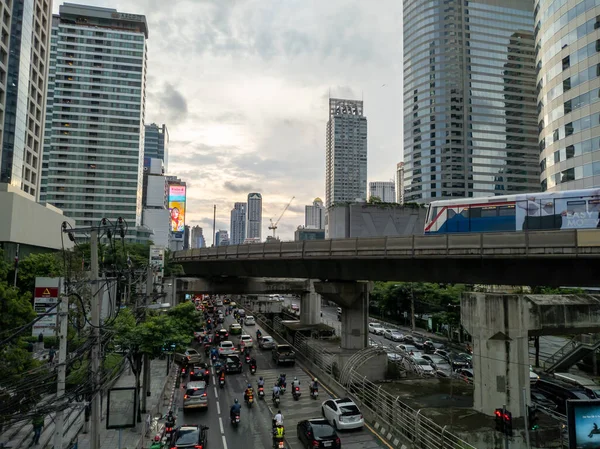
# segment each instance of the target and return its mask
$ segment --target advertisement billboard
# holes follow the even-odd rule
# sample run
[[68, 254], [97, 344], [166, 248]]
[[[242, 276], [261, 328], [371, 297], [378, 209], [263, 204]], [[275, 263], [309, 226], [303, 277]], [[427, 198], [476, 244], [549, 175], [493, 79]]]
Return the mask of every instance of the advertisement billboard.
[[600, 400], [567, 400], [567, 414], [569, 437], [569, 449], [594, 449], [600, 447], [600, 429], [598, 426], [600, 423]]
[[40, 333], [44, 336], [54, 336], [56, 331], [57, 321], [57, 314], [58, 310], [56, 306], [59, 300], [59, 289], [61, 278], [36, 277], [34, 293], [34, 309], [40, 318], [32, 327], [32, 335], [37, 337]]
[[169, 202], [170, 220], [171, 224], [170, 229], [172, 233], [183, 235], [185, 227], [185, 217], [186, 195], [186, 185], [169, 185]]
[[165, 248], [161, 246], [151, 245], [150, 248], [150, 265], [154, 271], [158, 273], [162, 278], [164, 275], [164, 258]]

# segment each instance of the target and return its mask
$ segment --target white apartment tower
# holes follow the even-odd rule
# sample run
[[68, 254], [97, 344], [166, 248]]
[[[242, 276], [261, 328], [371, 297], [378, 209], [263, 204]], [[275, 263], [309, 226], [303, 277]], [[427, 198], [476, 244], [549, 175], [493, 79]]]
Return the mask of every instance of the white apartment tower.
[[374, 197], [379, 198], [382, 202], [387, 203], [396, 203], [396, 194], [395, 185], [394, 181], [385, 182], [379, 181], [369, 182], [369, 198]]
[[314, 229], [324, 229], [325, 223], [324, 224], [325, 209], [322, 200], [319, 198], [315, 198], [312, 205], [305, 205], [305, 228]]
[[404, 181], [404, 163], [400, 161], [397, 165], [396, 174], [396, 203], [400, 204], [404, 204], [404, 187], [403, 189]]
[[203, 234], [203, 228], [197, 225], [192, 227], [191, 232], [191, 245], [192, 249], [204, 248], [206, 245], [205, 238]]
[[247, 203], [243, 202], [236, 202], [233, 209], [231, 210], [230, 221], [230, 245], [238, 245], [243, 243], [246, 237]]
[[326, 208], [338, 202], [353, 202], [359, 199], [366, 199], [367, 193], [367, 120], [363, 113], [363, 102], [359, 101], [329, 98], [329, 119], [327, 124], [326, 147]]
[[0, 148], [0, 183], [7, 183], [31, 196], [32, 201], [38, 200], [40, 193], [39, 189], [42, 166], [43, 134], [45, 123], [45, 108], [50, 38], [50, 30], [52, 2], [48, 0], [0, 0], [0, 10], [2, 14], [0, 45], [0, 139], [2, 144]]
[[136, 14], [121, 13], [114, 9], [64, 3], [59, 9], [59, 15], [53, 17], [49, 91], [47, 106], [47, 121], [44, 152], [42, 199], [60, 208], [80, 226], [92, 226], [105, 217], [113, 220], [122, 216], [131, 227], [140, 225], [142, 214], [142, 189], [147, 48], [148, 29], [145, 16]]
[[259, 193], [248, 193], [247, 210], [246, 238], [249, 239], [261, 241], [262, 239], [262, 195]]

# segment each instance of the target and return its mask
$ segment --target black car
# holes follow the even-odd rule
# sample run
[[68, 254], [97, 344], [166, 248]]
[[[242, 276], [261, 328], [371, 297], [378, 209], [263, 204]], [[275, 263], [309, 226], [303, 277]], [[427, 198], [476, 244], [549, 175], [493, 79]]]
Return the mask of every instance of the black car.
[[217, 346], [221, 341], [225, 341], [228, 340], [229, 336], [229, 332], [225, 329], [219, 329], [215, 334], [214, 341]]
[[436, 350], [443, 350], [444, 345], [443, 344], [434, 342], [430, 340], [426, 340], [423, 344], [423, 347], [424, 351], [428, 354], [434, 354]]
[[209, 385], [210, 374], [210, 370], [207, 364], [203, 362], [192, 365], [189, 370], [190, 381], [205, 381]]
[[175, 429], [175, 430], [172, 434], [170, 448], [185, 449], [195, 449], [199, 447], [205, 447], [206, 445], [208, 427], [200, 425], [183, 425]]
[[236, 355], [228, 355], [225, 360], [224, 365], [226, 373], [242, 373], [243, 368], [243, 364], [240, 358]]
[[335, 430], [326, 419], [310, 419], [298, 422], [297, 427], [297, 433], [298, 437], [305, 447], [317, 448], [340, 449], [341, 447], [341, 442]]

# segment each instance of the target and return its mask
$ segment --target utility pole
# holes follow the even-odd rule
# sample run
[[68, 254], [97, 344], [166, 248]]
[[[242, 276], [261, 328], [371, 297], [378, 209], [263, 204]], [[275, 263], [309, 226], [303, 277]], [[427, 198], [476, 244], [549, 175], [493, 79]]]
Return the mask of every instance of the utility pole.
[[213, 214], [213, 245], [211, 246], [215, 247], [216, 246], [215, 242], [216, 234], [216, 205], [214, 205]]
[[16, 289], [17, 283], [18, 274], [19, 256], [20, 244], [17, 243], [15, 259], [15, 270], [13, 287], [15, 287]]
[[415, 311], [414, 292], [414, 288], [415, 287], [411, 286], [411, 326], [413, 333], [416, 329], [415, 316]]
[[101, 411], [100, 378], [100, 316], [102, 292], [101, 283], [99, 272], [98, 249], [98, 230], [94, 228], [91, 232], [91, 240], [90, 244], [91, 252], [91, 277], [92, 284], [91, 319], [93, 342], [91, 358], [93, 390], [91, 404], [91, 424], [90, 449], [100, 449], [100, 437]]
[[64, 283], [61, 279], [59, 282], [59, 295], [58, 330], [58, 341], [59, 345], [58, 350], [57, 381], [57, 391], [56, 402], [60, 405], [56, 412], [55, 420], [54, 448], [63, 449], [64, 419], [64, 410], [60, 404], [65, 392], [66, 380], [67, 339], [68, 325], [68, 296], [63, 293]]
[[[143, 388], [142, 395], [141, 411], [145, 413], [147, 410], [147, 398], [150, 391], [150, 360], [148, 354], [143, 354]], [[143, 316], [145, 317], [147, 313], [147, 308], [150, 303], [150, 298], [153, 293], [153, 271], [151, 266], [148, 266], [147, 272], [146, 293], [145, 297], [144, 306]]]

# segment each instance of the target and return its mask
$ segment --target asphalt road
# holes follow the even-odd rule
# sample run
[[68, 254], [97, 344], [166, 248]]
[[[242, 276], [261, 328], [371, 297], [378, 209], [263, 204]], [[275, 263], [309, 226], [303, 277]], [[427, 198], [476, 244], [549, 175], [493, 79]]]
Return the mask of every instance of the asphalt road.
[[[250, 375], [248, 365], [244, 364], [244, 373], [227, 375], [225, 389], [219, 389], [212, 372], [208, 395], [210, 405], [204, 410], [184, 412], [182, 405], [184, 390], [182, 386], [177, 393], [175, 404], [178, 425], [189, 424], [201, 424], [209, 426], [207, 445], [207, 449], [259, 449], [272, 447], [271, 427], [272, 417], [276, 412], [270, 399], [271, 390], [280, 373], [286, 373], [288, 381], [288, 391], [281, 399], [280, 409], [284, 417], [287, 445], [288, 449], [300, 449], [301, 445], [296, 433], [296, 425], [299, 420], [321, 417], [321, 403], [330, 397], [323, 387], [318, 401], [311, 399], [308, 393], [310, 377], [298, 364], [294, 366], [276, 367], [272, 362], [270, 350], [261, 350], [256, 347], [252, 350], [257, 362], [257, 374]], [[343, 449], [367, 449], [385, 447], [378, 438], [366, 428], [358, 431], [339, 432]], [[243, 394], [248, 382], [252, 384], [256, 393], [259, 376], [264, 376], [265, 384], [266, 400], [257, 400], [251, 409], [243, 401]], [[236, 429], [230, 424], [229, 411], [236, 397], [242, 405], [240, 424]], [[293, 400], [290, 393], [289, 385], [295, 376], [301, 381], [301, 391], [302, 395], [298, 401]], [[255, 338], [257, 326], [244, 326], [244, 332]], [[225, 323], [226, 328], [233, 322], [233, 317], [227, 316]], [[232, 340], [236, 345], [239, 339], [232, 336]]]

